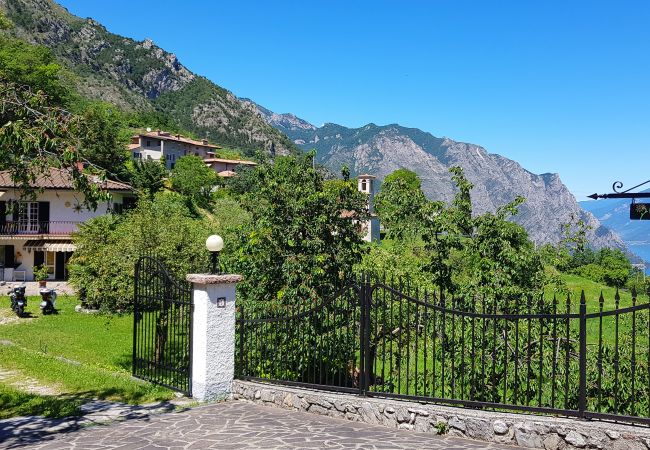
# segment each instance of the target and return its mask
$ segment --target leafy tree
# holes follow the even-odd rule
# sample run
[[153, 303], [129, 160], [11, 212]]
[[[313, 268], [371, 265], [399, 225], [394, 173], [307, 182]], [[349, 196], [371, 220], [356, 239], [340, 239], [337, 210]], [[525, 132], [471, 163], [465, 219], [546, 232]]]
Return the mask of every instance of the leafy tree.
[[[0, 170], [8, 170], [12, 178], [25, 197], [32, 197], [36, 194], [31, 186], [35, 179], [47, 173], [51, 166], [68, 168], [72, 175], [75, 189], [84, 194], [84, 203], [90, 208], [95, 209], [98, 201], [108, 198], [108, 194], [100, 189], [99, 185], [87, 176], [87, 172], [81, 171], [76, 164], [83, 159], [79, 151], [80, 141], [78, 131], [81, 119], [62, 108], [51, 105], [48, 97], [41, 92], [34, 92], [30, 88], [0, 79], [0, 100], [2, 106], [0, 116]], [[102, 171], [96, 173], [103, 177]]]
[[349, 180], [350, 176], [350, 170], [348, 166], [347, 165], [343, 165], [341, 168], [341, 175], [344, 181], [345, 181]]
[[212, 191], [217, 182], [217, 174], [205, 164], [202, 158], [195, 156], [186, 156], [179, 159], [171, 173], [170, 181], [173, 189], [189, 198], [199, 206], [204, 207], [208, 206]]
[[59, 106], [66, 106], [71, 93], [62, 80], [62, 68], [56, 61], [51, 51], [43, 46], [33, 45], [18, 39], [4, 36], [0, 36], [0, 79], [23, 86], [28, 86], [35, 92], [40, 92], [48, 97], [49, 103]]
[[[107, 199], [108, 195], [87, 177], [88, 172], [104, 177], [103, 171], [86, 158], [81, 151], [87, 138], [86, 133], [93, 129], [78, 115], [74, 114], [66, 107], [73, 96], [63, 80], [61, 67], [57, 64], [51, 52], [44, 47], [32, 45], [22, 41], [4, 36], [0, 37], [0, 125], [0, 170], [8, 170], [24, 196], [33, 197], [35, 193], [31, 185], [35, 179], [48, 173], [49, 167], [62, 167], [70, 170], [76, 189], [84, 194], [86, 206], [95, 208], [99, 200]], [[76, 164], [81, 161], [89, 164], [88, 171], [81, 171]]]
[[413, 239], [421, 236], [425, 220], [424, 215], [429, 203], [421, 189], [421, 183], [416, 173], [406, 169], [399, 169], [386, 177], [382, 185], [381, 191], [376, 197], [375, 206], [389, 237], [395, 239]]
[[604, 269], [603, 280], [608, 286], [622, 287], [624, 286], [633, 272], [633, 268], [628, 258], [622, 251], [617, 249], [603, 248], [596, 255], [596, 263]]
[[81, 152], [81, 156], [90, 163], [106, 171], [113, 178], [124, 180], [128, 179], [127, 162], [131, 159], [127, 149], [128, 137], [122, 115], [118, 110], [108, 104], [98, 103], [92, 103], [82, 114], [79, 128]]
[[358, 224], [355, 220], [364, 220], [366, 216], [365, 198], [351, 181], [334, 180], [326, 182], [319, 171], [313, 167], [311, 154], [298, 157], [278, 157], [274, 164], [263, 164], [250, 173], [257, 190], [243, 195], [242, 204], [252, 217], [250, 223], [243, 228], [237, 245], [239, 251], [232, 263], [235, 269], [244, 274], [245, 278], [239, 288], [244, 298], [254, 302], [274, 300], [286, 305], [292, 305], [328, 298], [345, 277], [349, 275], [354, 264], [360, 261], [363, 250], [363, 243]]
[[521, 197], [508, 204], [497, 209], [496, 213], [487, 213], [477, 217], [473, 221], [474, 233], [471, 239], [465, 240], [460, 259], [466, 266], [465, 271], [467, 275], [461, 284], [461, 290], [472, 296], [477, 293], [489, 296], [497, 296], [507, 300], [518, 300], [524, 295], [539, 291], [542, 286], [543, 276], [541, 260], [524, 228], [507, 220], [518, 212], [517, 207], [525, 200]]
[[136, 160], [133, 165], [133, 171], [130, 177], [133, 185], [137, 190], [148, 196], [149, 199], [153, 199], [156, 193], [160, 191], [164, 188], [164, 181], [168, 173], [166, 168], [163, 162], [156, 160], [145, 158], [146, 159]]

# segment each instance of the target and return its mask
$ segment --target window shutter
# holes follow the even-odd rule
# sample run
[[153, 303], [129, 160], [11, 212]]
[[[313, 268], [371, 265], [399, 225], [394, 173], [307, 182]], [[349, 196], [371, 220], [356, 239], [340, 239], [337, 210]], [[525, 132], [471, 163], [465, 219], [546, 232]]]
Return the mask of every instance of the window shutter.
[[4, 247], [4, 251], [5, 267], [9, 268], [13, 268], [15, 264], [14, 253], [14, 246], [12, 245], [5, 245]]
[[12, 207], [12, 218], [13, 222], [17, 222], [19, 217], [19, 202], [13, 201], [11, 205]]
[[38, 213], [39, 227], [41, 233], [49, 233], [50, 209], [50, 202], [39, 202]]
[[7, 210], [6, 205], [6, 201], [0, 201], [0, 226], [5, 225], [6, 223], [6, 214]]

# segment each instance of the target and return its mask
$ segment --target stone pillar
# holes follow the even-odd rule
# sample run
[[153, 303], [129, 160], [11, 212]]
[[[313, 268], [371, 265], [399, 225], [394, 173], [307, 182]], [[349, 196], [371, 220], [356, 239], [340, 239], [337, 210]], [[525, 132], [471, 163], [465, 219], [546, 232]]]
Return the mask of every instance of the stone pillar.
[[200, 401], [207, 401], [226, 398], [230, 395], [234, 372], [235, 334], [235, 300], [236, 284], [242, 280], [242, 276], [229, 274], [214, 275], [202, 274], [188, 274], [186, 279], [193, 283], [193, 296], [192, 300], [194, 308], [192, 320], [192, 396]]

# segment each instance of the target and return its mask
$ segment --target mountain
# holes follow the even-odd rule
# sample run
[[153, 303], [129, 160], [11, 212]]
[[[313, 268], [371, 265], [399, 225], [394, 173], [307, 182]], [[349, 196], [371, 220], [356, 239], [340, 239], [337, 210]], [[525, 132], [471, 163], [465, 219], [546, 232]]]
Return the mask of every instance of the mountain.
[[61, 63], [73, 74], [72, 80], [77, 91], [88, 98], [104, 100], [128, 111], [156, 112], [164, 115], [185, 130], [217, 143], [246, 150], [251, 153], [255, 150], [263, 150], [273, 154], [287, 154], [298, 150], [294, 144], [260, 117], [257, 112], [230, 92], [195, 74], [182, 65], [175, 55], [160, 48], [148, 39], [140, 42], [108, 32], [103, 26], [92, 19], [82, 19], [71, 14], [64, 8], [50, 0], [0, 0], [0, 8], [15, 25], [10, 33], [33, 44], [41, 44], [51, 49]]
[[[616, 232], [623, 240], [631, 252], [650, 264], [650, 222], [639, 220], [630, 220], [629, 216], [630, 206], [630, 199], [607, 199], [596, 201], [590, 200], [580, 202], [580, 206], [585, 210], [593, 214], [602, 224]], [[650, 273], [650, 266], [647, 271]]]
[[395, 124], [380, 126], [373, 124], [354, 129], [331, 123], [317, 127], [291, 114], [277, 114], [258, 106], [258, 113], [270, 124], [284, 133], [303, 149], [317, 149], [317, 160], [338, 174], [342, 165], [347, 165], [353, 174], [368, 173], [376, 175], [380, 181], [387, 175], [400, 168], [407, 168], [417, 173], [422, 181], [422, 188], [428, 198], [450, 202], [455, 192], [448, 169], [453, 166], [462, 166], [467, 177], [475, 186], [471, 194], [476, 213], [492, 211], [521, 195], [527, 199], [514, 219], [527, 229], [532, 239], [537, 243], [558, 242], [561, 237], [561, 224], [569, 222], [572, 217], [584, 219], [592, 228], [589, 238], [594, 247], [611, 247], [624, 248], [624, 244], [616, 234], [601, 225], [591, 213], [583, 211], [557, 174], [533, 174], [514, 161], [499, 155], [490, 153], [480, 146], [437, 137], [418, 129], [405, 127]]

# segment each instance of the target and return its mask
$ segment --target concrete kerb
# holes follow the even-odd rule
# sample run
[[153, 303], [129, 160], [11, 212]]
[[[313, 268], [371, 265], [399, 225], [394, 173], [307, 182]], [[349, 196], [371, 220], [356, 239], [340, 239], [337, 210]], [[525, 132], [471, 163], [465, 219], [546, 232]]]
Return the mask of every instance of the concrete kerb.
[[380, 424], [388, 427], [436, 434], [445, 433], [455, 436], [484, 441], [515, 445], [528, 448], [544, 448], [548, 450], [585, 449], [645, 450], [650, 449], [650, 429], [608, 422], [594, 421], [475, 410], [379, 398], [369, 398], [346, 394], [304, 389], [272, 384], [235, 380], [232, 387], [234, 399], [254, 402], [277, 407], [373, 424]]

